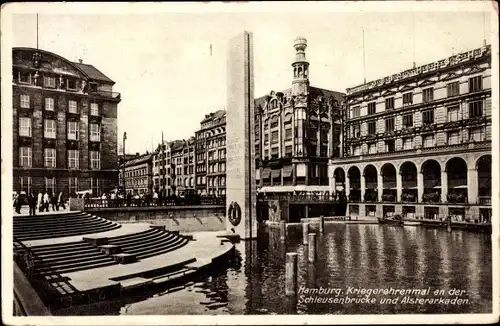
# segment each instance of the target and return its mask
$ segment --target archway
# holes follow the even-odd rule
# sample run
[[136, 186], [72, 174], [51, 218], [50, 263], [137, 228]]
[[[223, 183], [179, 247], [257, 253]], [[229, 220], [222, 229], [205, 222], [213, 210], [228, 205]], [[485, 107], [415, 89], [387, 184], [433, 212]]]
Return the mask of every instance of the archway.
[[484, 155], [479, 158], [476, 165], [477, 173], [478, 192], [479, 200], [480, 204], [491, 204], [491, 199], [492, 175], [491, 171], [492, 165], [492, 155]]
[[440, 202], [441, 194], [441, 167], [439, 163], [435, 160], [428, 160], [423, 163], [422, 167], [422, 171], [424, 184], [424, 189], [422, 201], [425, 202]]
[[383, 190], [382, 197], [382, 201], [393, 202], [397, 201], [396, 175], [397, 172], [393, 164], [387, 163], [382, 166], [381, 170]]
[[371, 164], [366, 166], [364, 170], [363, 175], [365, 179], [365, 190], [364, 201], [366, 201], [373, 202], [378, 200], [377, 187], [377, 171], [375, 167], [375, 166], [371, 165]]
[[402, 191], [400, 200], [403, 202], [416, 202], [418, 196], [417, 175], [418, 171], [416, 165], [412, 162], [405, 162], [401, 165], [400, 169], [402, 184]]
[[339, 167], [334, 170], [334, 174], [335, 182], [334, 189], [335, 193], [340, 194], [345, 194], [345, 173], [343, 169]]
[[468, 194], [467, 175], [467, 163], [461, 158], [456, 157], [449, 160], [446, 165], [447, 178], [448, 182], [447, 201], [451, 203], [466, 203]]
[[350, 189], [349, 200], [352, 201], [357, 201], [357, 202], [361, 201], [361, 174], [359, 168], [355, 166], [351, 166], [353, 167], [349, 168], [347, 177], [349, 178]]

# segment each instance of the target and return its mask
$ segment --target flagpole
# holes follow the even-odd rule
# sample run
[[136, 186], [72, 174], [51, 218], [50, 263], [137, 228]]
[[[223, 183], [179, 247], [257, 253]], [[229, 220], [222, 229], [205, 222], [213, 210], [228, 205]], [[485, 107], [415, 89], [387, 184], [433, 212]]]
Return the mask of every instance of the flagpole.
[[36, 46], [38, 50], [39, 48], [39, 16], [37, 12], [36, 19]]

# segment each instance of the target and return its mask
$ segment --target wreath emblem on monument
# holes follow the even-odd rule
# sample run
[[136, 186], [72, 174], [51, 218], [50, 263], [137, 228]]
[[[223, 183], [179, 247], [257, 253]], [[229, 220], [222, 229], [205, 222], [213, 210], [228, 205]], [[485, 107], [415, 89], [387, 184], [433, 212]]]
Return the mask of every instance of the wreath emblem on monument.
[[241, 221], [241, 209], [238, 203], [236, 202], [231, 202], [228, 209], [228, 218], [232, 225], [235, 226], [239, 225], [239, 224]]

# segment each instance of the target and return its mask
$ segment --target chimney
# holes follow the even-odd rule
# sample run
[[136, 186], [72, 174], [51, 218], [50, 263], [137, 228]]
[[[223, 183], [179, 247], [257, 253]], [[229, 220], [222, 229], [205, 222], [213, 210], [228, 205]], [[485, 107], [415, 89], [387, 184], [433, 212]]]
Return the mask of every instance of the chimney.
[[82, 64], [83, 62], [83, 60], [82, 59], [78, 59], [79, 63]]

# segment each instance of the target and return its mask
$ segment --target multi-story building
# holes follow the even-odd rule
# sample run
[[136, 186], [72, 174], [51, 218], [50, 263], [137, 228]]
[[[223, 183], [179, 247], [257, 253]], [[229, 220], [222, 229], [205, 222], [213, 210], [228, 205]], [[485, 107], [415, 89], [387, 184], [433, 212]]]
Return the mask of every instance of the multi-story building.
[[150, 193], [151, 195], [153, 188], [153, 164], [152, 159], [154, 154], [147, 153], [142, 155], [137, 154], [136, 157], [125, 162], [125, 166], [120, 166], [119, 180], [119, 184], [122, 190], [123, 188], [123, 169], [125, 174], [125, 192], [133, 195], [137, 195]]
[[226, 112], [222, 109], [204, 116], [206, 117], [201, 121], [199, 130], [195, 132], [196, 148], [196, 190], [199, 195], [218, 196], [225, 196], [226, 192]]
[[116, 187], [118, 175], [117, 140], [117, 106], [120, 101], [120, 94], [113, 91], [114, 82], [95, 67], [89, 64], [72, 62], [54, 53], [38, 49], [13, 47], [13, 186], [15, 191], [36, 192], [47, 191], [51, 193], [62, 192], [67, 196], [74, 196], [78, 191], [92, 190], [93, 195], [99, 195]]
[[183, 196], [189, 193], [195, 193], [195, 172], [194, 168], [195, 164], [195, 140], [193, 136], [187, 140], [178, 140], [171, 142], [170, 146], [171, 158], [171, 172], [170, 176], [172, 181], [172, 194], [179, 196]]
[[436, 219], [451, 216], [455, 220], [489, 221], [491, 216], [491, 137], [492, 133], [491, 110], [491, 46], [485, 46], [474, 50], [459, 54], [355, 87], [347, 90], [347, 115], [344, 127], [343, 157], [332, 159], [330, 164], [331, 190], [345, 192], [349, 200], [348, 214], [382, 217], [397, 214], [409, 217]]
[[292, 65], [293, 72], [292, 87], [282, 92], [271, 91], [269, 95], [255, 99], [255, 146], [257, 174], [256, 172], [257, 186], [261, 193], [291, 193], [299, 191], [328, 191], [328, 158], [339, 156], [340, 148], [341, 120], [342, 114], [341, 109], [344, 98], [343, 93], [310, 86], [309, 77], [309, 64], [306, 59], [305, 52], [307, 45], [306, 39], [299, 37], [294, 42], [296, 57]]
[[152, 160], [153, 164], [153, 190], [164, 197], [173, 195], [172, 185], [171, 168], [171, 143], [167, 142], [163, 142], [163, 144], [159, 144], [158, 148], [153, 154]]

